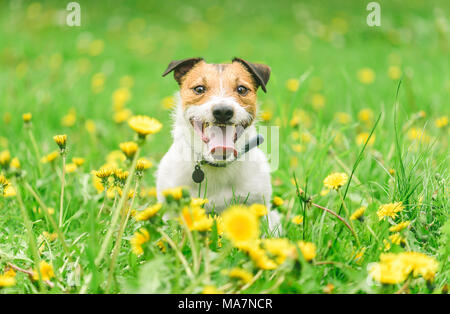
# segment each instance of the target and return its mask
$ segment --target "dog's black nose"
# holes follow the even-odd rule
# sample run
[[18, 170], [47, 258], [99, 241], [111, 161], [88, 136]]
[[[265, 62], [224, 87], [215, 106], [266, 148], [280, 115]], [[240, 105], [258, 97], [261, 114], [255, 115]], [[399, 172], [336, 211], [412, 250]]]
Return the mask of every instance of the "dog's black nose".
[[213, 109], [213, 115], [217, 122], [220, 123], [225, 123], [229, 121], [233, 116], [234, 112], [232, 107], [227, 105], [216, 105]]

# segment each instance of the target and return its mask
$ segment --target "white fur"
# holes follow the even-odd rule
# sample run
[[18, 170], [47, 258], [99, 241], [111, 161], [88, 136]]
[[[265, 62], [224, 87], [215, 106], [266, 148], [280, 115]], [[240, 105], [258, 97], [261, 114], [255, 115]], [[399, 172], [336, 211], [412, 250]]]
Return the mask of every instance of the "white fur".
[[[177, 93], [177, 104], [174, 116], [174, 127], [172, 131], [173, 143], [168, 151], [162, 159], [157, 170], [157, 180], [156, 184], [158, 197], [158, 201], [163, 201], [162, 191], [170, 188], [182, 186], [188, 188], [192, 197], [198, 197], [199, 185], [192, 180], [192, 174], [197, 163], [202, 159], [214, 162], [214, 160], [206, 150], [206, 146], [191, 125], [190, 120], [192, 118], [207, 122], [213, 122], [212, 106], [222, 102], [232, 106], [235, 113], [231, 122], [237, 124], [250, 121], [252, 116], [232, 98], [217, 96], [202, 105], [190, 106], [183, 111], [180, 98]], [[271, 193], [270, 168], [265, 155], [259, 148], [254, 148], [237, 160], [232, 162], [227, 162], [227, 167], [214, 167], [206, 164], [200, 166], [205, 174], [205, 179], [202, 183], [201, 197], [204, 196], [205, 185], [207, 185], [206, 197], [209, 201], [208, 208], [220, 212], [230, 205], [230, 202], [235, 201], [242, 203], [247, 200], [246, 204], [259, 203], [265, 204], [270, 210]], [[253, 123], [245, 131], [235, 144], [238, 151], [244, 146], [245, 140], [251, 138], [257, 134]], [[274, 230], [279, 227], [279, 217], [277, 212], [272, 211], [268, 216], [270, 229]]]

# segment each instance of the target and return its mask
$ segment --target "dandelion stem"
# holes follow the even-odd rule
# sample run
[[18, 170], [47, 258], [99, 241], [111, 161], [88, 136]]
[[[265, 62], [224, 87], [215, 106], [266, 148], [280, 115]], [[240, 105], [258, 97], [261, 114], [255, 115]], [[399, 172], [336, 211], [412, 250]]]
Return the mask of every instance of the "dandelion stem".
[[170, 237], [160, 228], [156, 229], [175, 251], [177, 256], [184, 267], [187, 274], [190, 279], [193, 280], [194, 278], [194, 276], [192, 270], [191, 270], [187, 261], [184, 256], [176, 245]]
[[[342, 196], [341, 191], [339, 188], [338, 192], [340, 199], [342, 203], [341, 207], [342, 206], [343, 206], [345, 210], [347, 217], [349, 217], [350, 216], [349, 211]], [[353, 231], [352, 232], [354, 235], [357, 242], [358, 246], [360, 246], [359, 238], [358, 238], [357, 234]], [[352, 220], [350, 220], [350, 224], [353, 230], [354, 230], [354, 226]]]
[[327, 208], [317, 204], [313, 203], [310, 204], [315, 207], [323, 210], [333, 215], [343, 222], [345, 225], [351, 232], [357, 241], [359, 246], [359, 240], [355, 232], [351, 226], [346, 222], [344, 218], [343, 218], [339, 215], [333, 211]]
[[183, 216], [182, 222], [183, 220], [183, 225], [189, 241], [190, 243], [192, 253], [193, 261], [194, 272], [197, 274], [199, 269], [199, 260], [197, 248], [191, 231], [188, 227], [184, 218]]
[[[126, 214], [122, 216], [122, 220], [119, 227], [119, 230], [116, 237], [116, 241], [114, 246], [112, 255], [111, 260], [109, 272], [106, 288], [106, 293], [109, 293], [110, 287], [114, 276], [113, 276], [117, 258], [125, 229], [130, 216], [131, 211], [133, 206], [136, 194], [138, 190], [140, 180], [138, 179], [135, 184], [134, 193], [129, 207], [126, 211]], [[118, 209], [122, 212], [122, 207]]]
[[[39, 281], [39, 289], [42, 293], [46, 290], [43, 284], [39, 266], [40, 264], [40, 259], [37, 247], [36, 242], [32, 229], [32, 223], [30, 219], [26, 209], [23, 202], [19, 186], [18, 186], [16, 181], [14, 178], [14, 185], [16, 186], [17, 194], [17, 198], [22, 215], [26, 226], [29, 243], [30, 249], [32, 253], [34, 263], [38, 273]], [[11, 267], [13, 267], [12, 265], [11, 263]]]
[[58, 235], [58, 238], [62, 245], [63, 249], [69, 260], [71, 260], [71, 257], [69, 249], [66, 244], [64, 235], [58, 225], [48, 211], [48, 207], [44, 204], [42, 200], [39, 196], [29, 184], [28, 182], [25, 182], [25, 187], [33, 196], [39, 204], [39, 205], [43, 210], [47, 218]]
[[32, 144], [36, 159], [36, 161], [38, 168], [39, 174], [41, 177], [43, 173], [42, 169], [42, 166], [40, 161], [41, 157], [39, 151], [35, 138], [31, 129], [31, 127], [27, 126], [27, 129], [30, 140]]
[[59, 220], [59, 225], [61, 228], [63, 221], [63, 217], [64, 197], [65, 182], [66, 164], [66, 156], [64, 152], [62, 155], [62, 176], [61, 181], [62, 179], [61, 186], [60, 201]]
[[[98, 218], [100, 217], [103, 210], [104, 209], [107, 197], [107, 191], [108, 187], [105, 184], [104, 192], [103, 190], [104, 198], [97, 217]], [[114, 204], [115, 206], [115, 203]]]
[[119, 218], [121, 210], [120, 210], [124, 205], [129, 193], [130, 187], [135, 174], [135, 169], [140, 151], [139, 148], [136, 152], [131, 164], [129, 172], [130, 173], [125, 184], [125, 186], [122, 192], [122, 195], [117, 206], [113, 210], [113, 214], [111, 220], [110, 226], [108, 230], [99, 252], [95, 261], [95, 265], [98, 266], [103, 259], [110, 244], [112, 239], [113, 234], [116, 228]]

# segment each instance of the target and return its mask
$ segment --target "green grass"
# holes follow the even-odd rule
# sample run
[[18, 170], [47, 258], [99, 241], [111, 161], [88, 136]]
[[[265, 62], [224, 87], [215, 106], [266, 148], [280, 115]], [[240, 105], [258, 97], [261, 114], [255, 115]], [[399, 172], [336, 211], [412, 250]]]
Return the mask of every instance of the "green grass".
[[[12, 264], [27, 270], [34, 268], [37, 258], [53, 264], [56, 276], [51, 285], [31, 281], [27, 274], [18, 272], [15, 286], [0, 289], [0, 293], [68, 292], [72, 293], [133, 292], [200, 293], [206, 285], [224, 288], [226, 292], [321, 293], [328, 284], [333, 284], [335, 293], [392, 293], [400, 290], [412, 293], [440, 293], [449, 280], [448, 165], [449, 126], [437, 127], [434, 120], [450, 114], [448, 102], [450, 87], [448, 52], [450, 48], [447, 1], [381, 1], [382, 27], [367, 27], [365, 1], [329, 1], [326, 6], [315, 2], [273, 1], [262, 4], [258, 1], [201, 1], [191, 3], [166, 1], [79, 1], [82, 9], [81, 26], [71, 28], [57, 22], [60, 16], [64, 22], [64, 4], [58, 1], [28, 2], [1, 1], [0, 9], [0, 152], [7, 150], [22, 163], [23, 177], [16, 186], [21, 195], [0, 199], [0, 274]], [[288, 261], [273, 271], [259, 271], [247, 255], [230, 247], [228, 240], [222, 238], [222, 247], [217, 247], [217, 228], [207, 233], [213, 242], [207, 247], [203, 233], [192, 232], [192, 242], [177, 220], [162, 221], [161, 213], [144, 223], [130, 218], [124, 231], [114, 270], [110, 271], [112, 246], [107, 246], [105, 258], [95, 261], [111, 222], [113, 199], [106, 199], [104, 213], [97, 215], [105, 198], [93, 187], [91, 171], [106, 163], [106, 156], [121, 143], [135, 138], [127, 124], [116, 124], [113, 119], [112, 95], [120, 86], [120, 79], [127, 75], [133, 77], [132, 98], [126, 105], [133, 113], [155, 117], [164, 124], [162, 131], [149, 137], [139, 153], [156, 164], [142, 177], [140, 187], [153, 187], [155, 167], [170, 145], [170, 112], [163, 107], [161, 100], [176, 93], [177, 85], [171, 77], [162, 78], [161, 74], [171, 60], [202, 55], [208, 62], [229, 62], [234, 56], [270, 65], [272, 69], [267, 95], [259, 91], [260, 109], [274, 114], [271, 120], [262, 124], [280, 126], [279, 165], [272, 175], [273, 195], [282, 197], [283, 238], [313, 242], [317, 247], [317, 255], [310, 264], [301, 258]], [[378, 262], [393, 222], [411, 220], [411, 227], [400, 232], [406, 239], [404, 245], [392, 245], [390, 252], [412, 251], [420, 252], [436, 259], [440, 264], [434, 280], [431, 284], [419, 277], [394, 285], [375, 285], [367, 281], [369, 263]], [[87, 162], [75, 172], [66, 174], [63, 224], [61, 228], [70, 258], [59, 241], [47, 242], [38, 254], [30, 243], [22, 210], [31, 218], [33, 238], [40, 243], [44, 231], [57, 231], [43, 211], [43, 206], [56, 209], [52, 219], [59, 221], [61, 158], [50, 164], [42, 164], [40, 174], [34, 148], [21, 117], [26, 111], [33, 114], [32, 132], [41, 156], [57, 149], [52, 137], [57, 134], [68, 134], [68, 162], [74, 157], [83, 157]], [[312, 202], [338, 213], [349, 223], [349, 214], [361, 206], [367, 206], [363, 221], [351, 221], [360, 245], [339, 219], [297, 197], [293, 175]], [[323, 179], [332, 172], [352, 174], [351, 183], [340, 190], [346, 206], [334, 190], [323, 196]], [[240, 266], [258, 276], [253, 284], [243, 288], [221, 271]], [[402, 201], [405, 208], [394, 221], [379, 221], [376, 212], [381, 204]], [[139, 257], [132, 253], [129, 240], [141, 226], [150, 231], [150, 241], [144, 245], [144, 254]], [[179, 254], [166, 243], [166, 253], [155, 246], [162, 236], [161, 227], [180, 249]], [[373, 84], [362, 84], [356, 74], [363, 68], [371, 68], [376, 75]], [[357, 135], [373, 130], [374, 142], [363, 150], [356, 142]], [[103, 89], [96, 94], [91, 87], [93, 75], [105, 74]], [[154, 198], [137, 196], [132, 207], [138, 209], [156, 202]], [[403, 72], [397, 99], [399, 80], [388, 77], [389, 66], [397, 66]], [[63, 125], [61, 120], [72, 108], [77, 114], [72, 126]], [[180, 213], [182, 204], [172, 202], [163, 206], [163, 212]], [[299, 89], [294, 93], [286, 88], [286, 82], [293, 78], [302, 80]], [[368, 122], [359, 121], [358, 114], [362, 109], [370, 109], [373, 115]], [[352, 118], [344, 125], [335, 119], [336, 112], [345, 112]], [[89, 52], [96, 39], [105, 46], [97, 56]], [[299, 126], [292, 127], [290, 122], [300, 109], [303, 118]], [[325, 104], [320, 108], [312, 102], [317, 93], [323, 96]], [[297, 214], [305, 217], [302, 225], [294, 225], [289, 220]], [[94, 121], [96, 128], [94, 134], [87, 131], [85, 121]], [[427, 134], [412, 140], [411, 130], [423, 131]], [[354, 255], [363, 248], [365, 253], [358, 261]], [[33, 196], [27, 184], [37, 193], [42, 203]], [[12, 183], [15, 175], [3, 169]], [[193, 270], [193, 279], [187, 274], [186, 267]], [[267, 229], [263, 221], [263, 236], [267, 237]], [[201, 261], [196, 270], [194, 256]], [[294, 151], [299, 143], [301, 152]]]

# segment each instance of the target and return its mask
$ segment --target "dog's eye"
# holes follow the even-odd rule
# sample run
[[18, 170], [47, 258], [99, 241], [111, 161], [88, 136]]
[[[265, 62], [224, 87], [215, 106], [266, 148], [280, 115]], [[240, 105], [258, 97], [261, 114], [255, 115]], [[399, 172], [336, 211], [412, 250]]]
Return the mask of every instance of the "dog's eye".
[[201, 85], [195, 87], [194, 86], [193, 91], [198, 95], [202, 94], [206, 92], [206, 87]]
[[237, 91], [240, 95], [244, 96], [248, 93], [249, 89], [244, 86], [240, 85], [237, 87]]

